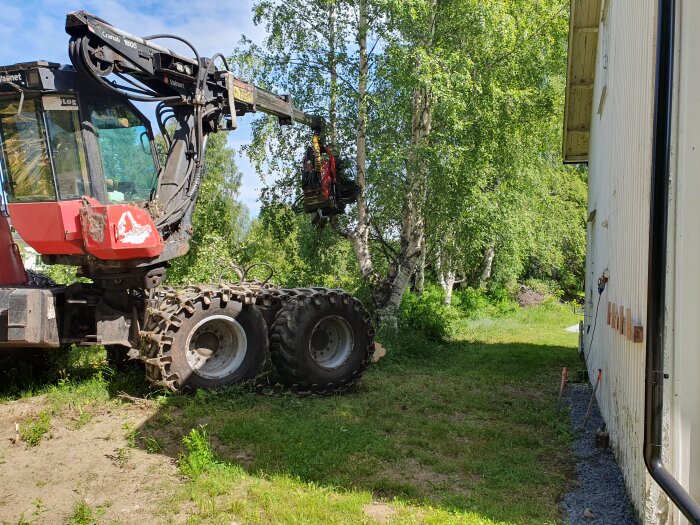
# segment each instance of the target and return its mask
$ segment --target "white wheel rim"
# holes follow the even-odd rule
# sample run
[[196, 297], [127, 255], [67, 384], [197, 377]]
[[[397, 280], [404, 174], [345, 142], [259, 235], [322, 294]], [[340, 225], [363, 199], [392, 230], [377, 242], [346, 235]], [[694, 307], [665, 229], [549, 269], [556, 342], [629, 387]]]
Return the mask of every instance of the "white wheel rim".
[[247, 339], [244, 329], [237, 320], [225, 315], [212, 315], [198, 322], [189, 333], [186, 342], [186, 355], [187, 363], [195, 374], [203, 378], [217, 380], [225, 379], [237, 370], [244, 361], [247, 351]]
[[345, 318], [337, 316], [328, 316], [321, 319], [313, 328], [309, 342], [309, 351], [312, 358], [315, 363], [322, 368], [330, 370], [338, 368], [344, 364], [352, 353], [354, 345], [354, 336], [352, 328]]

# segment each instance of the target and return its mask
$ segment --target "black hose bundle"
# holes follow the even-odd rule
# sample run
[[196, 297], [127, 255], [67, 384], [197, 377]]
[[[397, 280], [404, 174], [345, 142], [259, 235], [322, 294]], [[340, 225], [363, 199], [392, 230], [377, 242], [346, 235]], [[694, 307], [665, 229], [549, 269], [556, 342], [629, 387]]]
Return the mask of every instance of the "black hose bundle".
[[[167, 129], [167, 122], [172, 119], [178, 119], [178, 114], [173, 107], [173, 103], [193, 105], [194, 124], [192, 132], [187, 137], [187, 149], [190, 160], [185, 173], [174, 195], [184, 193], [182, 197], [170, 199], [162, 216], [158, 218], [156, 225], [165, 236], [176, 227], [192, 204], [200, 187], [204, 166], [204, 152], [206, 144], [203, 121], [210, 112], [204, 112], [204, 99], [203, 94], [207, 78], [211, 71], [215, 59], [220, 58], [228, 71], [228, 63], [223, 55], [217, 53], [205, 68], [196, 48], [186, 40], [176, 35], [160, 34], [144, 37], [144, 41], [167, 38], [181, 41], [191, 49], [199, 66], [196, 71], [194, 92], [190, 98], [179, 95], [162, 95], [120, 72], [115, 71], [114, 64], [101, 60], [90, 36], [73, 37], [69, 44], [69, 55], [72, 63], [79, 72], [103, 88], [121, 97], [140, 102], [157, 102], [156, 115], [158, 126], [169, 153], [173, 150], [173, 139]], [[112, 74], [128, 85], [106, 78]]]

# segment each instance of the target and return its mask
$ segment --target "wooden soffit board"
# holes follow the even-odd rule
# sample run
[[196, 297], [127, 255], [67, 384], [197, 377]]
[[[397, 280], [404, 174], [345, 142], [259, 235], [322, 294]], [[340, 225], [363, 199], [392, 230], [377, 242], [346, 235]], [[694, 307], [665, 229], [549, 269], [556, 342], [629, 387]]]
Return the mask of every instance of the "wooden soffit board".
[[601, 12], [601, 2], [606, 0], [570, 0], [570, 22], [568, 42], [568, 53], [563, 142], [563, 163], [583, 163], [588, 161], [589, 140], [591, 121], [596, 64], [597, 46]]

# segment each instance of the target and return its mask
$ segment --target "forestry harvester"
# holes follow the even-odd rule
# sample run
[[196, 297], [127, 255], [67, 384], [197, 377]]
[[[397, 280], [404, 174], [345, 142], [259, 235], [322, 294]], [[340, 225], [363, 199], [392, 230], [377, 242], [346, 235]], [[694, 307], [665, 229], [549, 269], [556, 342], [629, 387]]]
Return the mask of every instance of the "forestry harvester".
[[[357, 187], [336, 172], [335, 158], [322, 141], [323, 120], [294, 108], [289, 96], [280, 96], [234, 77], [221, 54], [206, 59], [187, 41], [174, 35], [133, 36], [84, 11], [67, 14], [71, 66], [39, 61], [0, 67], [0, 210], [0, 352], [79, 345], [104, 345], [114, 363], [126, 358], [143, 362], [148, 380], [172, 391], [222, 387], [255, 377], [268, 353], [283, 381], [300, 390], [323, 392], [341, 391], [356, 382], [367, 367], [374, 349], [371, 319], [359, 300], [340, 290], [320, 288], [286, 289], [247, 279], [243, 271], [236, 282], [215, 282], [178, 288], [163, 286], [168, 262], [187, 253], [192, 235], [192, 214], [205, 172], [204, 154], [209, 134], [237, 128], [237, 117], [259, 111], [277, 116], [281, 124], [302, 123], [313, 130], [313, 143], [304, 160], [302, 182], [304, 209], [320, 221], [340, 213], [357, 197]], [[23, 240], [41, 255], [44, 263], [76, 266], [86, 281], [62, 286], [27, 278], [9, 223]], [[160, 164], [150, 123], [133, 102], [157, 102], [155, 116], [168, 152]], [[167, 38], [178, 40], [191, 49], [191, 56], [180, 55], [154, 42]]]

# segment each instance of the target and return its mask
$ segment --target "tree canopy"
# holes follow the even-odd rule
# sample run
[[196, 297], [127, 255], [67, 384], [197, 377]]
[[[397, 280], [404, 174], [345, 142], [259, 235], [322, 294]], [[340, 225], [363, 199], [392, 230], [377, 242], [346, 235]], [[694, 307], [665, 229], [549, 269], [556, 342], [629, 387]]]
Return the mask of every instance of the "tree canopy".
[[[263, 117], [253, 121], [253, 142], [243, 150], [265, 182], [260, 216], [249, 221], [247, 211], [236, 199], [241, 178], [222, 134], [212, 136], [206, 156], [207, 170], [194, 219], [195, 231], [190, 254], [173, 263], [170, 280], [177, 282], [207, 280], [229, 263], [245, 267], [260, 261], [270, 264], [277, 284], [343, 286], [363, 296], [382, 318], [394, 322], [405, 289], [422, 292], [426, 281], [442, 285], [448, 304], [455, 286], [489, 289], [511, 288], [528, 279], [546, 281], [573, 299], [582, 292], [585, 244], [586, 170], [562, 166], [560, 152], [565, 74], [568, 3], [556, 0], [317, 0], [259, 0], [253, 7], [254, 21], [267, 31], [261, 46], [244, 37], [231, 58], [238, 75], [279, 93], [290, 93], [296, 106], [323, 116], [328, 123], [324, 138], [338, 156], [348, 160], [361, 191], [357, 204], [324, 228], [315, 228], [298, 210], [302, 153], [310, 141], [311, 131], [301, 126], [280, 127], [274, 118]], [[265, 280], [270, 271], [258, 266], [250, 274]]]

